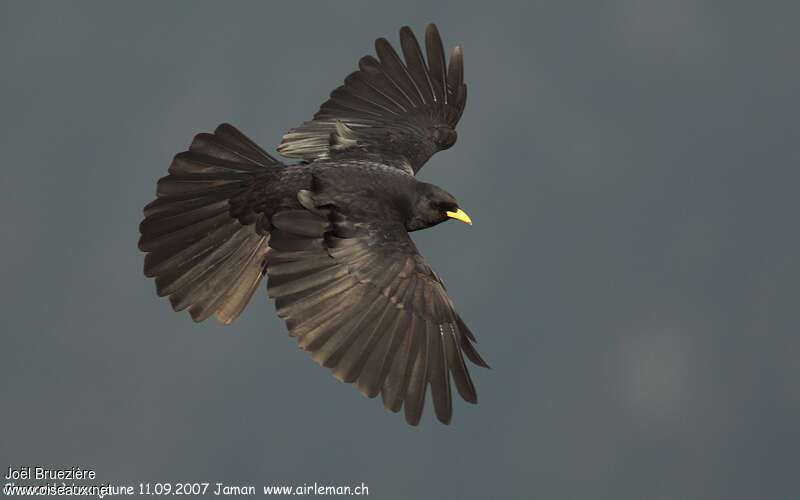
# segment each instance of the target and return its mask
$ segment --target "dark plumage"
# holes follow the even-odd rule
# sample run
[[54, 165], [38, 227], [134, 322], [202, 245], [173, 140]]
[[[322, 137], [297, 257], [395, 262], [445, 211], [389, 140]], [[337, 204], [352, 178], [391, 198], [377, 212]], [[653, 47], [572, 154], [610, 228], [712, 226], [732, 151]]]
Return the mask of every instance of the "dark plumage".
[[399, 30], [404, 62], [384, 38], [376, 40], [377, 59], [367, 55], [311, 120], [287, 132], [277, 150], [284, 156], [303, 160], [299, 164], [283, 165], [229, 124], [220, 125], [213, 134], [197, 134], [188, 151], [175, 155], [167, 176], [159, 180], [156, 200], [145, 206], [139, 248], [146, 253], [144, 275], [155, 278], [158, 295], [168, 296], [175, 310], [187, 309], [196, 322], [215, 314], [222, 323], [230, 323], [242, 312], [266, 273], [269, 293], [290, 332], [318, 363], [329, 368], [339, 380], [354, 383], [366, 397], [382, 395], [385, 406], [395, 412], [404, 406], [407, 422], [415, 426], [421, 418], [426, 389], [430, 384], [435, 412], [440, 422], [449, 423], [452, 412], [450, 379], [464, 400], [475, 403], [478, 399], [463, 356], [479, 366], [487, 366], [472, 345], [475, 339], [455, 310], [440, 279], [419, 253], [407, 232], [431, 227], [453, 217], [471, 223], [453, 196], [436, 186], [418, 181], [414, 176], [433, 153], [451, 147], [456, 140], [455, 127], [463, 111], [466, 98], [461, 47], [455, 47], [447, 67], [442, 42], [433, 23], [425, 31], [427, 62], [410, 28]]

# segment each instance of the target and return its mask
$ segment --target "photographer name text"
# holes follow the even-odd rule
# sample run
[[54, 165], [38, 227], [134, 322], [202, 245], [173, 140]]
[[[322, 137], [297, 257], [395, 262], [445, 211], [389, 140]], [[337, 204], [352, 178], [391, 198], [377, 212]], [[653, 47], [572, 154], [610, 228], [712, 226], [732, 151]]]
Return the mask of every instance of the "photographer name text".
[[78, 467], [73, 467], [61, 469], [57, 468], [50, 468], [35, 466], [18, 466], [20, 467], [9, 466], [7, 472], [4, 477], [7, 481], [8, 479], [23, 480], [27, 479], [46, 480], [91, 480], [96, 478], [96, 472], [92, 469], [85, 469]]

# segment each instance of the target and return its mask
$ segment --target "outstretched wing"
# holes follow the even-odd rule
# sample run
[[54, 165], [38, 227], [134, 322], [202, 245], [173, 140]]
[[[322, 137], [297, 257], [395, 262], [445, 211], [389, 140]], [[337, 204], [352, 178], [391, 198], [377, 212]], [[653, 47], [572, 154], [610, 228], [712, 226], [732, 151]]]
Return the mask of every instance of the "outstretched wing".
[[431, 386], [435, 412], [440, 422], [449, 423], [452, 413], [450, 382], [451, 374], [461, 398], [474, 404], [478, 399], [464, 360], [464, 355], [477, 365], [487, 366], [471, 344], [475, 339], [455, 310], [439, 278], [418, 252], [405, 229], [385, 222], [355, 223], [332, 209], [314, 207], [302, 190], [299, 199], [307, 209], [281, 211], [274, 215], [270, 244], [271, 251], [267, 269], [269, 294], [276, 299], [276, 309], [301, 347], [311, 352], [315, 362], [332, 369], [334, 376], [344, 382], [355, 382], [360, 392], [371, 398], [381, 392], [385, 407], [396, 413], [405, 403], [405, 418], [410, 425], [417, 425], [421, 417], [427, 385]]
[[278, 150], [283, 156], [311, 161], [320, 158], [330, 158], [343, 151], [356, 151], [376, 154], [384, 163], [416, 173], [435, 152], [452, 147], [456, 140], [455, 127], [461, 116], [466, 102], [466, 86], [463, 80], [463, 60], [461, 46], [456, 46], [447, 65], [442, 42], [435, 24], [429, 24], [426, 31], [427, 64], [413, 32], [406, 26], [400, 30], [401, 47], [406, 63], [401, 59], [386, 39], [380, 38], [375, 42], [378, 59], [372, 56], [364, 56], [359, 62], [359, 70], [350, 74], [343, 85], [334, 90], [311, 121], [306, 122], [285, 134]]

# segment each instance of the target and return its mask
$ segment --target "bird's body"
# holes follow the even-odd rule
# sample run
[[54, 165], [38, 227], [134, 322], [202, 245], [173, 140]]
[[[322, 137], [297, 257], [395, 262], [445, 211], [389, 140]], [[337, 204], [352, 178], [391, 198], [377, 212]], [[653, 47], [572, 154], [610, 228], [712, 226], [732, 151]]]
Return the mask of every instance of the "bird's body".
[[415, 174], [432, 154], [455, 143], [455, 127], [466, 99], [460, 47], [454, 50], [449, 69], [445, 67], [442, 44], [433, 24], [426, 31], [427, 66], [410, 29], [400, 30], [407, 67], [383, 38], [375, 42], [380, 61], [370, 56], [361, 59], [359, 72], [351, 74], [314, 118], [286, 134], [279, 150], [283, 155], [303, 160], [290, 166], [277, 161], [231, 125], [223, 124], [212, 134], [197, 134], [188, 151], [176, 155], [167, 175], [158, 182], [157, 199], [145, 207], [139, 247], [146, 252], [145, 275], [155, 277], [158, 295], [168, 295], [175, 310], [186, 308], [197, 322], [215, 314], [221, 322], [230, 323], [243, 311], [265, 274], [278, 312], [301, 347], [342, 381], [354, 383], [369, 398], [381, 393], [386, 407], [396, 412], [405, 404], [406, 420], [415, 426], [420, 418], [427, 386], [431, 386], [436, 415], [447, 424], [451, 416], [450, 376], [464, 400], [476, 403], [477, 397], [462, 356], [481, 366], [486, 366], [473, 347], [474, 338], [456, 312], [438, 276], [420, 255], [407, 232], [431, 227], [453, 217], [470, 223], [452, 195], [433, 185], [418, 181]]

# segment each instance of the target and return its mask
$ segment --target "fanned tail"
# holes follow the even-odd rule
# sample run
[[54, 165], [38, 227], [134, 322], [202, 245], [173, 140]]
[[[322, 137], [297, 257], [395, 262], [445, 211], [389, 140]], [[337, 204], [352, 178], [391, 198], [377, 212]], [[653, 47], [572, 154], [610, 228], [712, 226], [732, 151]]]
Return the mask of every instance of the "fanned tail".
[[176, 155], [169, 169], [169, 175], [159, 180], [156, 199], [144, 208], [144, 219], [140, 225], [139, 248], [146, 253], [144, 275], [155, 278], [158, 296], [169, 296], [174, 310], [188, 309], [194, 321], [201, 321], [215, 313], [219, 321], [229, 324], [239, 316], [253, 296], [265, 273], [269, 241], [270, 219], [263, 211], [264, 185], [282, 164], [270, 156], [230, 124], [222, 124], [211, 134], [197, 134], [188, 151]]

